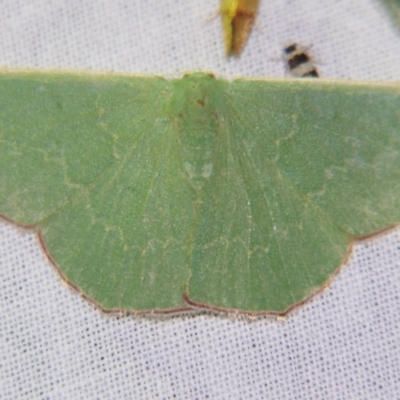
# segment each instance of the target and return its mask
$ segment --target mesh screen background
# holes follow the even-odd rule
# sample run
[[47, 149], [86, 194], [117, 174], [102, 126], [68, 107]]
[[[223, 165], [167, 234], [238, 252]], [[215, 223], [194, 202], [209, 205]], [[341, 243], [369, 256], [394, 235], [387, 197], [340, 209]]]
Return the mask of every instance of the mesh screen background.
[[[43, 255], [35, 236], [0, 220], [0, 399], [89, 399], [117, 398], [156, 399], [251, 399], [274, 398], [301, 399], [398, 398], [400, 391], [400, 229], [395, 230], [357, 246], [349, 262], [327, 290], [283, 320], [266, 319], [255, 321], [210, 315], [175, 317], [163, 320], [141, 318], [106, 316], [78, 296], [65, 285]], [[263, 0], [255, 29], [240, 60], [225, 60], [219, 19], [211, 20], [220, 6], [218, 0], [138, 0], [122, 1], [47, 0], [13, 1], [0, 1], [0, 65], [7, 67], [82, 69], [145, 73], [181, 76], [185, 71], [208, 70], [220, 76], [284, 76], [285, 70], [281, 59], [282, 45], [295, 41], [311, 48], [322, 77], [331, 78], [398, 81], [400, 74], [400, 37], [378, 1]]]

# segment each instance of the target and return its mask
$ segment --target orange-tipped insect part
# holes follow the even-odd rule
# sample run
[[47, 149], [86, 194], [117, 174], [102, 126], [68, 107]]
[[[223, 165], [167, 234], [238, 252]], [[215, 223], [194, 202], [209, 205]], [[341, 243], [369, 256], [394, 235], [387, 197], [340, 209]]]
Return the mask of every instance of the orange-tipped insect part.
[[226, 54], [228, 57], [233, 53], [236, 57], [240, 56], [254, 23], [259, 4], [259, 0], [221, 0], [221, 7], [220, 11], [222, 18], [222, 22], [225, 42]]

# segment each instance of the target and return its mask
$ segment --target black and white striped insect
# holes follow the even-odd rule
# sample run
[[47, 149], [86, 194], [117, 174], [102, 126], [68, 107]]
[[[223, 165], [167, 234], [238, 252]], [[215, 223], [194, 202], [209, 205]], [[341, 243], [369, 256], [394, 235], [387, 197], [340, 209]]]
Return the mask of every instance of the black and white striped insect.
[[284, 59], [286, 64], [286, 68], [289, 74], [295, 77], [303, 78], [304, 77], [319, 77], [319, 74], [311, 56], [307, 53], [307, 49], [301, 46], [296, 43], [292, 43], [284, 48]]

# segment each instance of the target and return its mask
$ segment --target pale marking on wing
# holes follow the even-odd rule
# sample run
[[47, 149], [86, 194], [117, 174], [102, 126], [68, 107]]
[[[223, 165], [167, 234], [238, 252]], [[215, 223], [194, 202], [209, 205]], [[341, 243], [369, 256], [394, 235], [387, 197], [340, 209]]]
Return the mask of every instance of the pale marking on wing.
[[[236, 153], [236, 149], [234, 145], [232, 145], [232, 138], [229, 129], [225, 129], [228, 145], [228, 153], [232, 159], [231, 164], [230, 173], [232, 181], [234, 181], [234, 178], [240, 176], [241, 178], [241, 186], [244, 190], [240, 191], [245, 195], [246, 202], [249, 206], [250, 200], [247, 191], [243, 178], [241, 169], [240, 168], [238, 158]], [[247, 259], [247, 264], [246, 269], [249, 271], [250, 267], [248, 255], [249, 244], [251, 241], [250, 233], [251, 231], [249, 225], [249, 219], [247, 216], [247, 228], [246, 233], [247, 239], [245, 242], [240, 235], [238, 241], [243, 244], [246, 251]], [[234, 238], [233, 243], [237, 242]], [[247, 210], [247, 215], [250, 210]]]
[[[284, 273], [290, 292], [293, 302], [295, 298], [292, 288], [291, 282], [290, 282], [287, 268], [283, 260], [281, 245], [277, 235], [275, 231], [272, 236], [277, 244], [279, 255]], [[260, 190], [263, 194], [263, 196], [269, 217], [271, 225], [275, 227], [276, 226], [275, 221], [272, 214], [269, 200], [266, 196], [265, 193], [260, 186], [259, 183], [261, 179], [255, 179], [256, 184], [258, 185]], [[240, 118], [241, 115], [236, 108], [231, 103], [231, 108], [237, 117], [237, 121], [241, 122], [244, 128], [245, 133], [246, 131], [246, 127], [247, 123]], [[246, 149], [245, 154], [248, 161], [250, 166], [251, 165], [257, 173], [257, 176], [260, 177], [261, 175], [259, 170], [254, 166], [253, 162], [249, 156]], [[252, 132], [252, 130], [249, 126], [248, 132]], [[246, 148], [246, 146], [243, 147]]]
[[[151, 182], [149, 186], [145, 200], [143, 203], [143, 212], [142, 216], [144, 220], [145, 217], [146, 210], [148, 206], [149, 197], [153, 190], [155, 185], [156, 179], [158, 176], [160, 168], [160, 165], [164, 165], [165, 161], [169, 158], [166, 157], [168, 156], [172, 145], [173, 140], [169, 140], [167, 141], [169, 145], [167, 150], [162, 152], [163, 156], [158, 158], [158, 160], [154, 168], [154, 174], [151, 180]], [[168, 120], [164, 122], [167, 122], [165, 126], [164, 127], [164, 134], [168, 134], [169, 122]], [[145, 270], [143, 267], [141, 274], [138, 274], [142, 276], [141, 280], [143, 281], [143, 279]], [[167, 135], [170, 136], [172, 135]]]
[[[41, 225], [48, 219], [49, 219], [58, 212], [64, 208], [70, 203], [77, 200], [81, 197], [88, 196], [88, 192], [92, 191], [96, 186], [98, 186], [104, 175], [106, 175], [111, 170], [116, 167], [114, 162], [113, 164], [103, 170], [101, 174], [97, 175], [97, 177], [85, 187], [73, 194], [62, 204], [54, 209], [36, 222], [37, 225]], [[135, 139], [134, 143], [137, 143], [146, 132], [147, 124], [142, 127], [142, 133], [138, 132], [138, 134]], [[124, 160], [120, 161], [125, 165], [131, 155], [134, 150], [132, 147], [131, 152], [127, 152]]]
[[[101, 191], [99, 192], [99, 196], [102, 195], [103, 197], [107, 195], [107, 191], [113, 191], [115, 188], [114, 182], [119, 178], [120, 174], [124, 171], [127, 164], [129, 162], [133, 159], [130, 157], [134, 154], [137, 149], [137, 145], [139, 141], [144, 135], [145, 132], [143, 130], [142, 134], [137, 136], [137, 141], [136, 139], [128, 152], [127, 152], [125, 157], [118, 163], [114, 173], [112, 177], [110, 177], [107, 181], [102, 187]], [[119, 206], [118, 202], [113, 202], [113, 210], [110, 210], [109, 214], [115, 214], [115, 211]], [[104, 236], [102, 242], [102, 246], [106, 245], [106, 236]], [[146, 200], [143, 204], [145, 209]], [[152, 185], [154, 177], [150, 184]], [[123, 190], [122, 186], [119, 190]], [[117, 164], [113, 163], [114, 167]]]
[[84, 185], [80, 184], [74, 183], [68, 178], [68, 165], [66, 161], [64, 148], [61, 151], [61, 157], [50, 157], [48, 156], [46, 151], [41, 149], [37, 149], [38, 152], [43, 154], [45, 163], [52, 163], [52, 162], [60, 165], [63, 173], [63, 180], [66, 186], [71, 189], [75, 189], [80, 190], [84, 189]]
[[235, 153], [236, 165], [236, 169], [238, 172], [236, 176], [240, 177], [240, 182], [242, 189], [241, 193], [244, 193], [246, 201], [248, 207], [247, 212], [247, 219], [246, 242], [243, 241], [243, 244], [246, 251], [247, 261], [246, 269], [250, 271], [251, 258], [252, 252], [251, 248], [252, 238], [252, 227], [254, 224], [252, 217], [251, 200], [249, 196], [248, 189], [245, 183], [245, 178], [243, 174], [243, 171], [241, 167], [239, 159], [237, 146], [232, 146], [232, 140], [229, 130], [226, 129], [229, 143], [229, 147], [231, 150], [231, 154]]
[[[51, 218], [55, 213], [59, 211], [65, 207], [71, 202], [77, 200], [80, 198], [87, 197], [86, 203], [89, 203], [89, 208], [86, 206], [87, 210], [91, 210], [90, 204], [89, 200], [90, 192], [98, 185], [102, 178], [102, 175], [109, 173], [109, 171], [115, 168], [115, 162], [110, 167], [103, 170], [103, 174], [100, 174], [87, 187], [79, 191], [77, 191], [75, 195], [71, 195], [63, 204], [56, 208], [44, 218], [37, 222], [37, 224], [41, 224], [47, 219]], [[119, 170], [123, 170], [122, 169], [136, 149], [136, 144], [140, 141], [144, 134], [148, 132], [148, 124], [142, 124], [142, 131], [137, 134], [134, 141], [132, 146], [126, 154], [125, 159], [121, 161], [121, 164], [118, 164]], [[86, 251], [82, 245], [77, 253], [76, 251], [74, 255], [80, 255]], [[103, 239], [102, 242], [104, 247], [106, 241], [106, 235], [103, 235]], [[113, 181], [118, 173], [118, 168], [115, 175]], [[104, 185], [103, 190], [104, 192]]]
[[331, 129], [331, 128], [324, 126], [323, 128], [317, 124], [314, 124], [313, 127], [316, 130], [323, 131], [327, 131], [331, 134], [336, 136], [343, 140], [354, 141], [366, 142], [374, 147], [378, 147], [383, 150], [389, 153], [393, 153], [395, 155], [400, 155], [400, 152], [390, 147], [383, 146], [380, 142], [376, 142], [375, 140], [370, 139], [364, 135], [363, 137], [362, 135], [355, 137], [347, 135], [344, 136], [336, 131]]
[[[332, 179], [334, 174], [331, 170], [336, 170], [344, 174], [348, 172], [349, 168], [352, 169], [353, 165], [352, 161], [355, 161], [358, 165], [358, 160], [353, 158], [348, 158], [343, 161], [348, 167], [335, 166], [331, 166], [325, 176], [329, 175], [327, 179], [324, 183], [323, 186], [319, 191], [315, 192], [311, 192], [307, 195], [311, 198], [309, 199], [325, 195], [326, 190], [330, 180]], [[353, 183], [353, 184], [363, 190], [365, 194], [371, 202], [375, 199], [371, 195], [369, 190], [365, 191], [363, 186], [357, 181]], [[379, 146], [374, 142], [370, 142], [370, 144], [374, 143], [375, 147], [379, 147], [383, 150], [389, 153], [397, 156], [399, 153], [390, 148], [390, 150], [384, 146]], [[364, 206], [362, 209], [368, 214], [372, 216], [378, 213]], [[330, 203], [333, 209], [340, 215], [344, 218], [347, 217], [335, 206], [337, 205]], [[361, 141], [366, 139], [359, 137], [355, 138], [350, 136], [346, 136], [346, 140]], [[331, 130], [330, 129], [330, 133], [342, 138], [342, 136], [335, 131]], [[316, 128], [318, 126], [313, 126]]]
[[[248, 153], [246, 146], [242, 146], [245, 148], [245, 152], [249, 163], [257, 173], [258, 176], [260, 177], [262, 174], [254, 164], [252, 159]], [[278, 248], [280, 253], [282, 264], [284, 264], [283, 260], [282, 251], [280, 244], [277, 238], [277, 233], [275, 228], [274, 231], [274, 236], [276, 237], [276, 241], [278, 245]], [[287, 270], [285, 265], [283, 265], [285, 271], [286, 277], [287, 275]], [[274, 221], [271, 215], [271, 212], [269, 211], [270, 215], [270, 218], [271, 222]], [[329, 218], [328, 219], [332, 221], [331, 217], [330, 217], [326, 215], [324, 216]], [[269, 204], [268, 199], [266, 199], [264, 194], [265, 201]], [[247, 128], [250, 132], [252, 131], [251, 127]], [[293, 183], [289, 181], [292, 184], [290, 185], [294, 190]], [[279, 176], [281, 176], [280, 172], [277, 168], [277, 172], [279, 172]], [[260, 178], [255, 182], [260, 182]], [[270, 211], [270, 206], [268, 204], [268, 211], [269, 209]], [[308, 275], [307, 277], [310, 282], [310, 278]], [[329, 240], [332, 242], [331, 238], [329, 236]], [[276, 229], [276, 225], [274, 222], [274, 226]], [[319, 210], [320, 213], [323, 210]], [[288, 283], [289, 283], [288, 277], [287, 279]], [[288, 287], [291, 287], [290, 283]], [[291, 293], [292, 295], [293, 297], [293, 293]], [[260, 189], [261, 191], [261, 186]]]
[[[224, 237], [225, 243], [224, 249], [222, 252], [218, 251], [217, 254], [217, 258], [215, 264], [220, 262], [222, 266], [221, 273], [226, 274], [228, 270], [228, 268], [226, 260], [229, 246], [230, 246], [230, 236]], [[232, 209], [230, 213], [231, 218], [226, 218], [227, 210], [223, 214], [223, 219], [227, 222], [222, 231], [227, 233], [231, 232], [233, 221], [232, 215], [234, 215], [237, 207], [235, 203], [233, 210]], [[232, 163], [231, 154], [229, 150], [229, 144], [227, 144], [226, 155], [227, 153], [226, 162], [226, 170], [227, 178], [223, 185], [226, 185], [229, 181], [229, 176], [231, 175]]]
[[[328, 220], [340, 229], [345, 232], [348, 233], [348, 232], [331, 219], [333, 218], [331, 217], [327, 214], [317, 205], [313, 202], [314, 207], [318, 207], [319, 211], [319, 212], [323, 213]], [[296, 186], [298, 185], [295, 186], [289, 177], [286, 177], [286, 181], [291, 183], [292, 188], [296, 187], [296, 191], [300, 191], [300, 189]], [[248, 157], [248, 158], [250, 162], [257, 171], [260, 176], [260, 172], [257, 167], [254, 166], [250, 157]], [[347, 139], [358, 140], [356, 139], [348, 136]], [[250, 124], [249, 127], [249, 131], [251, 131], [252, 130]], [[335, 134], [336, 135], [340, 135], [336, 132], [331, 132]], [[243, 146], [246, 148], [246, 152], [248, 151], [247, 146]], [[319, 126], [315, 126], [316, 129]], [[336, 208], [334, 209], [338, 211]], [[342, 136], [339, 137], [342, 138]]]

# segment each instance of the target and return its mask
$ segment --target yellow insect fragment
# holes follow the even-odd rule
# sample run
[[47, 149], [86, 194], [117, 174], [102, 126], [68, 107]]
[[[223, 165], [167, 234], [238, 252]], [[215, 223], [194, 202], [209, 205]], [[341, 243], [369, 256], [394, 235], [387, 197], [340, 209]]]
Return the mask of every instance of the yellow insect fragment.
[[259, 4], [259, 0], [221, 0], [221, 6], [220, 11], [221, 15], [226, 49], [226, 55], [229, 56], [233, 53], [236, 57], [240, 55], [246, 42], [253, 25]]

